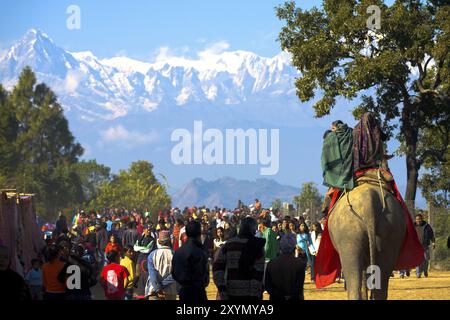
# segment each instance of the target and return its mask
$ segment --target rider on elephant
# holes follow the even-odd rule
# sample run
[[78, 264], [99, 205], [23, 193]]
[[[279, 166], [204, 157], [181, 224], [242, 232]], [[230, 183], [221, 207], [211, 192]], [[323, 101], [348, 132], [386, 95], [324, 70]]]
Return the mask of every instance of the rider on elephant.
[[328, 212], [333, 193], [337, 190], [351, 190], [355, 187], [354, 173], [360, 170], [383, 167], [387, 169], [387, 164], [386, 160], [392, 157], [385, 155], [385, 151], [384, 142], [387, 137], [381, 130], [378, 122], [372, 113], [366, 112], [362, 116], [359, 122], [353, 130], [340, 120], [338, 120], [332, 123], [331, 131], [325, 132], [321, 161], [323, 173], [324, 183], [329, 189], [325, 196], [322, 212], [325, 216]]
[[353, 130], [340, 120], [337, 120], [332, 123], [331, 131], [327, 131], [324, 136], [324, 140], [322, 152], [321, 162], [323, 174], [324, 185], [328, 186], [329, 189], [325, 196], [322, 211], [325, 215], [328, 211], [328, 207], [331, 201], [331, 196], [335, 190], [339, 190], [346, 189], [350, 190], [354, 188], [353, 173]]

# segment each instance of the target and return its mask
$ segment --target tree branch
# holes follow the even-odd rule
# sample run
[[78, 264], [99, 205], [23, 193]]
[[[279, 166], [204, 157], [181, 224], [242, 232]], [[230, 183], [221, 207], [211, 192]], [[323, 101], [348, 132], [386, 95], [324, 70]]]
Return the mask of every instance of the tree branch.
[[437, 88], [429, 89], [425, 89], [423, 85], [423, 80], [426, 79], [427, 74], [427, 70], [429, 62], [433, 59], [430, 56], [425, 63], [423, 67], [422, 68], [422, 63], [418, 60], [417, 64], [419, 71], [419, 78], [416, 82], [420, 93], [422, 94], [426, 94], [430, 93], [435, 95], [439, 94], [437, 90], [434, 90]]
[[439, 61], [438, 66], [435, 83], [434, 82], [433, 89], [435, 89], [440, 85], [441, 81], [441, 75], [440, 73], [442, 68], [444, 64], [444, 62], [449, 50], [447, 47], [443, 55]]
[[[442, 163], [445, 163], [446, 160], [445, 157], [450, 140], [450, 135], [448, 131], [446, 130], [447, 131], [445, 135], [445, 140], [443, 141], [442, 148], [438, 150], [425, 150], [419, 158], [418, 162], [421, 166], [426, 159], [426, 158], [431, 157], [435, 158], [437, 160]], [[439, 126], [437, 130], [440, 130]]]
[[426, 78], [426, 76], [428, 64], [432, 59], [431, 55], [428, 60], [425, 62], [424, 69], [424, 78]]

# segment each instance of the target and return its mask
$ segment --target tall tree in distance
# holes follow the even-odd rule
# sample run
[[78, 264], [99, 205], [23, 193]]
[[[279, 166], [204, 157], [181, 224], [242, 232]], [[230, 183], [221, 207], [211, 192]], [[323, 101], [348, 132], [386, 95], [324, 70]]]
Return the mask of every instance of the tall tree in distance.
[[[60, 209], [83, 200], [83, 192], [80, 179], [74, 170], [74, 166], [83, 152], [81, 145], [77, 143], [69, 129], [68, 122], [64, 115], [63, 110], [52, 90], [43, 83], [37, 84], [35, 73], [27, 66], [20, 75], [17, 83], [10, 94], [7, 94], [7, 100], [6, 104], [10, 111], [0, 107], [2, 115], [0, 123], [0, 140], [9, 142], [7, 147], [1, 146], [7, 149], [6, 156], [1, 156], [1, 161], [6, 163], [7, 172], [1, 172], [7, 177], [3, 179], [4, 187], [16, 188], [19, 192], [36, 193], [37, 205], [38, 212], [41, 216], [54, 217]], [[4, 105], [4, 94], [0, 88], [0, 104]], [[5, 130], [4, 123], [11, 124], [10, 130]], [[14, 159], [13, 164], [9, 159]]]
[[272, 202], [271, 207], [274, 209], [281, 210], [283, 206], [281, 199], [277, 198]]
[[82, 185], [84, 199], [84, 203], [89, 203], [97, 197], [101, 185], [110, 181], [111, 177], [110, 168], [104, 165], [96, 163], [96, 160], [90, 160], [88, 161], [80, 161], [74, 165], [75, 170], [79, 177]]
[[52, 90], [43, 83], [36, 85], [36, 79], [34, 74], [30, 68], [26, 67], [20, 75], [18, 83], [14, 88], [11, 95], [11, 103], [15, 111], [16, 116], [19, 123], [19, 132], [17, 142], [17, 146], [20, 153], [20, 157], [19, 161], [31, 164], [46, 162], [51, 169], [62, 163], [74, 163], [78, 161], [78, 157], [82, 155], [83, 150], [80, 144], [75, 142], [75, 139], [69, 129], [68, 122], [63, 113], [63, 110]]
[[322, 199], [323, 198], [320, 193], [316, 186], [314, 182], [304, 182], [300, 190], [300, 195], [293, 197], [293, 201], [296, 205], [299, 211], [299, 212], [303, 212], [307, 209], [314, 208], [320, 210]]
[[[388, 136], [395, 136], [401, 143], [400, 152], [406, 156], [407, 182], [405, 198], [410, 207], [414, 208], [419, 170], [429, 158], [442, 159], [446, 146], [440, 146], [434, 150], [431, 145], [424, 150], [420, 150], [418, 144], [423, 130], [448, 126], [449, 103], [449, 74], [450, 68], [449, 51], [450, 45], [449, 24], [450, 5], [444, 1], [397, 0], [389, 7], [379, 0], [324, 0], [322, 9], [301, 10], [292, 1], [276, 8], [276, 15], [286, 23], [279, 35], [281, 47], [292, 54], [292, 63], [302, 74], [296, 81], [297, 94], [301, 101], [311, 101], [319, 89], [322, 96], [313, 106], [317, 117], [328, 115], [336, 103], [337, 96], [352, 99], [360, 95], [362, 103], [356, 109], [354, 114], [359, 115], [365, 111], [371, 111], [378, 115]], [[367, 13], [368, 8], [375, 5], [380, 9], [379, 29], [367, 25], [372, 13]], [[367, 92], [374, 92], [375, 99]]]
[[4, 185], [8, 183], [9, 173], [13, 170], [15, 165], [17, 162], [17, 157], [14, 143], [17, 137], [18, 129], [18, 123], [9, 100], [9, 94], [0, 83], [0, 185]]
[[158, 210], [168, 209], [171, 205], [171, 199], [167, 193], [166, 186], [157, 180], [153, 172], [153, 165], [147, 161], [139, 161], [131, 163], [129, 170], [121, 170], [118, 175], [113, 176], [111, 180], [103, 183], [98, 190], [98, 196], [90, 203], [94, 207], [104, 207], [131, 208], [141, 210], [148, 208], [154, 217]]

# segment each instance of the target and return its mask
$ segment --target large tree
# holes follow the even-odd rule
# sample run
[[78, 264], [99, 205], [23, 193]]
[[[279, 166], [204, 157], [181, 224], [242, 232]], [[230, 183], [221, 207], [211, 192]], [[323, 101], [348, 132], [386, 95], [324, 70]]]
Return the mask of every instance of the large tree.
[[113, 207], [122, 208], [134, 208], [140, 210], [144, 210], [148, 209], [154, 215], [157, 211], [170, 208], [171, 204], [171, 200], [167, 192], [167, 185], [158, 181], [153, 172], [153, 166], [150, 162], [144, 161], [138, 161], [131, 164], [129, 170], [122, 170], [109, 181], [103, 183], [98, 190], [98, 196], [92, 201], [91, 205], [95, 207], [104, 207], [109, 208]]
[[74, 169], [74, 165], [83, 151], [81, 145], [77, 143], [69, 129], [67, 120], [64, 115], [63, 110], [52, 90], [43, 83], [38, 84], [34, 72], [28, 67], [25, 67], [11, 93], [7, 92], [0, 86], [0, 146], [1, 150], [0, 161], [1, 166], [0, 173], [3, 188], [14, 188], [21, 192], [36, 193], [38, 213], [42, 216], [49, 218], [54, 217], [60, 209], [83, 200], [83, 192], [80, 179]]
[[9, 92], [5, 90], [0, 83], [0, 185], [7, 185], [8, 173], [12, 171], [17, 161], [14, 143], [16, 139], [18, 130], [18, 123], [10, 103], [9, 96]]
[[[406, 156], [407, 182], [405, 197], [410, 206], [413, 206], [416, 194], [419, 170], [426, 160], [432, 158], [442, 161], [446, 146], [420, 148], [419, 141], [423, 130], [441, 127], [449, 129], [449, 90], [450, 6], [444, 1], [396, 0], [392, 6], [385, 5], [383, 1], [375, 0], [356, 1], [352, 0], [324, 0], [322, 8], [318, 9], [304, 10], [297, 8], [293, 1], [277, 7], [277, 16], [286, 23], [279, 36], [282, 48], [292, 54], [292, 63], [302, 73], [296, 80], [297, 94], [301, 101], [310, 101], [319, 91], [322, 96], [313, 105], [317, 118], [329, 114], [336, 103], [336, 98], [340, 96], [350, 99], [360, 97], [362, 102], [355, 110], [354, 114], [358, 115], [365, 111], [371, 111], [378, 115], [388, 136], [396, 135], [401, 144], [399, 151]], [[379, 29], [370, 26], [372, 12], [366, 13], [371, 5], [377, 5], [381, 10]]]
[[304, 212], [306, 209], [310, 209], [314, 208], [318, 210], [321, 206], [322, 201], [322, 197], [319, 191], [316, 186], [314, 182], [304, 182], [301, 188], [299, 195], [294, 197], [293, 201], [297, 206], [297, 207], [300, 212]]
[[111, 178], [110, 168], [104, 165], [96, 163], [96, 160], [90, 160], [86, 161], [81, 161], [75, 164], [74, 168], [80, 179], [83, 191], [84, 202], [87, 203], [95, 199], [99, 192], [100, 186], [105, 183], [109, 182]]

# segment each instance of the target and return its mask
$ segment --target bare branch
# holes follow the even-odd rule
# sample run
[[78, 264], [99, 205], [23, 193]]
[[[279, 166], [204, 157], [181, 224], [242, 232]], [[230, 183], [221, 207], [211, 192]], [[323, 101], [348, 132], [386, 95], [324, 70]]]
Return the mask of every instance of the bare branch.
[[424, 79], [426, 76], [426, 74], [429, 62], [432, 60], [432, 59], [431, 55], [425, 63], [424, 68], [424, 74], [425, 72]]

